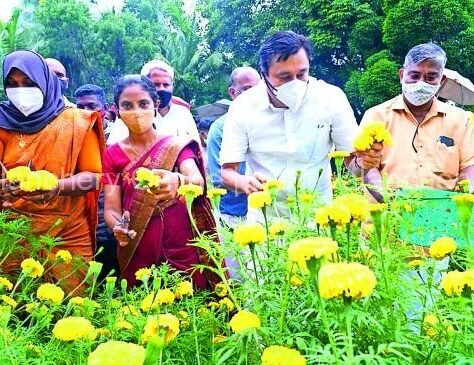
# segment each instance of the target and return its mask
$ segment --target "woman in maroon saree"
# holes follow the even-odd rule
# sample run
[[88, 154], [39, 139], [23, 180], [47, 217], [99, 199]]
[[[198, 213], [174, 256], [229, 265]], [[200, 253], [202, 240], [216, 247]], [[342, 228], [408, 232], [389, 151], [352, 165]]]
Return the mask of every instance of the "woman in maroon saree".
[[[118, 254], [121, 273], [131, 286], [136, 283], [135, 272], [141, 268], [166, 262], [177, 270], [190, 273], [194, 284], [201, 288], [209, 287], [218, 280], [208, 269], [202, 272], [193, 269], [193, 265], [200, 263], [208, 264], [206, 255], [188, 243], [193, 240], [194, 234], [184, 202], [176, 196], [179, 184], [192, 183], [205, 187], [203, 162], [197, 141], [183, 141], [171, 136], [162, 136], [155, 131], [152, 124], [158, 98], [153, 85], [147, 78], [136, 75], [129, 75], [119, 80], [114, 90], [115, 103], [119, 108], [120, 116], [129, 129], [129, 137], [123, 141], [108, 147], [103, 160], [103, 179], [105, 191], [105, 219], [119, 241]], [[201, 196], [193, 202], [193, 213], [198, 227], [202, 232], [215, 233], [215, 224], [207, 198]], [[136, 189], [135, 173], [140, 166], [152, 169], [161, 177], [160, 186], [151, 193], [143, 189]]]

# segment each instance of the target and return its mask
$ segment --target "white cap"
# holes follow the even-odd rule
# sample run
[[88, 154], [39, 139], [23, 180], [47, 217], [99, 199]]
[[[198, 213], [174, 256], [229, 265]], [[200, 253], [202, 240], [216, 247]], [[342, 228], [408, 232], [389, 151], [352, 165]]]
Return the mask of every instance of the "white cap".
[[153, 60], [148, 62], [142, 67], [141, 71], [141, 75], [145, 76], [149, 77], [148, 76], [154, 68], [155, 69], [160, 69], [166, 72], [170, 75], [171, 79], [174, 79], [174, 71], [172, 67], [168, 64], [165, 62], [161, 60]]

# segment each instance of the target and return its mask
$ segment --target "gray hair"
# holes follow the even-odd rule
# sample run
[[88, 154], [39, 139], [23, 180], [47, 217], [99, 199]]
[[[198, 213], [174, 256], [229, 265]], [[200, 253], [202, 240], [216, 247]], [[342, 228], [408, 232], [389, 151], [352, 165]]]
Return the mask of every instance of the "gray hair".
[[405, 69], [412, 65], [416, 65], [426, 60], [429, 60], [439, 65], [443, 70], [447, 61], [447, 57], [445, 51], [439, 46], [433, 43], [423, 43], [425, 44], [420, 44], [410, 49], [405, 58], [404, 65]]

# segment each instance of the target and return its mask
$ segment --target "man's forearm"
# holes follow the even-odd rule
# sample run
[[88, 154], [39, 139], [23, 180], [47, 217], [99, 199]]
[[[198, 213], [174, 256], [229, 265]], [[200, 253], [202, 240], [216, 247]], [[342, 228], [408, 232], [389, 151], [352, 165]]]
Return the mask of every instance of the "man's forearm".
[[229, 167], [223, 167], [221, 171], [222, 182], [224, 186], [228, 189], [241, 193], [245, 193], [245, 188], [244, 190], [241, 183], [243, 175], [237, 172], [235, 168]]

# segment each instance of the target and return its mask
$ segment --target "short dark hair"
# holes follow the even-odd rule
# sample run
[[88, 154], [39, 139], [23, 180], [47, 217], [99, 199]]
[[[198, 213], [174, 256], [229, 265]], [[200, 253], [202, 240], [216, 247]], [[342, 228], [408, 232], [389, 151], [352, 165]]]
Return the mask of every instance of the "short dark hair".
[[85, 84], [76, 89], [76, 90], [74, 94], [75, 98], [82, 97], [88, 95], [95, 95], [99, 101], [105, 105], [106, 103], [106, 99], [104, 90], [99, 86], [92, 84]]
[[114, 96], [114, 101], [118, 108], [119, 100], [120, 96], [125, 88], [132, 85], [139, 85], [143, 90], [149, 94], [153, 102], [157, 103], [159, 99], [157, 92], [153, 83], [148, 77], [137, 74], [133, 74], [131, 75], [126, 75], [120, 78], [116, 83], [113, 90]]
[[302, 47], [305, 51], [310, 61], [312, 53], [311, 43], [308, 38], [292, 31], [279, 31], [268, 38], [260, 48], [259, 52], [260, 62], [259, 60], [260, 71], [267, 75], [270, 66], [274, 59], [274, 57], [276, 62], [282, 61], [286, 61], [290, 56], [296, 54]]

